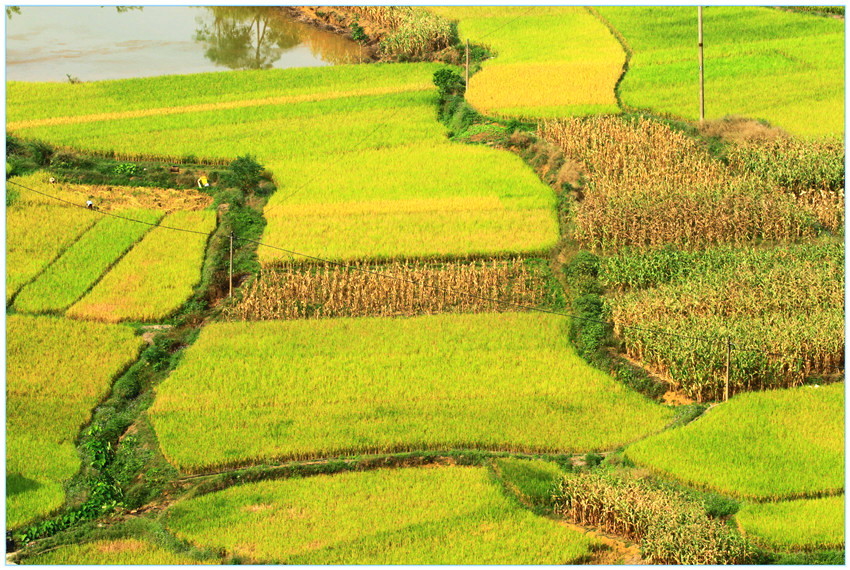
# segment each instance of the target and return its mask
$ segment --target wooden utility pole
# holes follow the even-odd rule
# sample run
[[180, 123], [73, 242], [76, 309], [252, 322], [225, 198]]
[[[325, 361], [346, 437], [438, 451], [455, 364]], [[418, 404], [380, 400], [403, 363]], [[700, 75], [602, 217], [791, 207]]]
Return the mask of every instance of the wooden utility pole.
[[231, 230], [230, 237], [230, 246], [229, 269], [229, 292], [228, 297], [232, 297], [233, 273], [233, 240], [234, 236]]
[[469, 66], [470, 50], [469, 39], [466, 40], [465, 60], [466, 64], [465, 65], [465, 92], [467, 88], [469, 81]]
[[698, 6], [698, 37], [699, 59], [699, 95], [700, 117], [700, 123], [704, 122], [705, 118], [704, 93], [704, 69], [703, 46], [703, 6]]
[[726, 340], [726, 355], [725, 378], [724, 397], [724, 401], [728, 401], [729, 395], [729, 381], [730, 377], [731, 355], [731, 340], [727, 335]]

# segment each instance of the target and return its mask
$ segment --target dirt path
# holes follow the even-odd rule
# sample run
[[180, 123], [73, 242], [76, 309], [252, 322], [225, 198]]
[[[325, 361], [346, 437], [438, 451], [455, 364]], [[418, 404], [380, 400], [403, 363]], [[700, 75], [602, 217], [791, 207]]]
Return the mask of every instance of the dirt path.
[[608, 549], [597, 551], [593, 553], [591, 560], [588, 564], [597, 565], [612, 565], [616, 564], [633, 565], [638, 565], [645, 564], [640, 555], [640, 551], [639, 546], [622, 538], [604, 534], [595, 530], [564, 521], [560, 521], [561, 525], [591, 537], [599, 541], [608, 546]]

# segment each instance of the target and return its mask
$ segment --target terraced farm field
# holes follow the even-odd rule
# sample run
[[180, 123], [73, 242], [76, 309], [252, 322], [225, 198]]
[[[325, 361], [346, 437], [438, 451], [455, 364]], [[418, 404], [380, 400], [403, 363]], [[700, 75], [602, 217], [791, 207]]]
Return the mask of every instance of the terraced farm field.
[[[274, 173], [279, 189], [264, 210], [268, 223], [263, 241], [300, 252], [337, 259], [454, 256], [543, 251], [558, 240], [553, 195], [518, 158], [502, 151], [451, 144], [444, 136], [445, 128], [435, 119], [433, 73], [439, 67], [431, 63], [394, 66], [336, 66], [318, 75], [315, 70], [285, 70], [251, 84], [252, 74], [206, 74], [180, 80], [163, 78], [109, 82], [99, 87], [85, 87], [91, 101], [102, 101], [108, 110], [110, 100], [118, 95], [135, 99], [127, 104], [128, 111], [109, 116], [71, 108], [72, 94], [61, 85], [9, 85], [11, 129], [21, 136], [40, 138], [56, 144], [131, 155], [193, 156], [228, 159], [251, 152]], [[164, 111], [165, 105], [145, 93], [167, 87], [180, 94], [190, 89], [195, 93]], [[289, 259], [290, 255], [273, 249], [260, 249], [263, 263]], [[290, 83], [277, 97], [269, 96], [274, 85]], [[221, 103], [212, 103], [206, 92], [221, 92]], [[31, 109], [32, 96], [41, 101], [40, 107]]]
[[497, 54], [493, 60], [484, 63], [482, 71], [471, 77], [466, 96], [471, 105], [487, 115], [532, 118], [575, 116], [619, 112], [614, 90], [625, 63], [625, 53], [615, 37], [584, 7], [499, 6], [500, 7], [433, 7], [429, 9], [445, 17], [459, 22], [458, 30], [462, 37], [491, 47]]
[[845, 496], [839, 496], [788, 501], [746, 504], [736, 515], [736, 519], [746, 532], [769, 546], [786, 549], [843, 548], [845, 541]]
[[[85, 294], [113, 263], [135, 244], [149, 230], [150, 226], [119, 218], [102, 218], [32, 282], [23, 288], [13, 304], [16, 310], [27, 313], [61, 312]], [[162, 217], [162, 212], [141, 210], [137, 211], [130, 210], [123, 213], [127, 217], [155, 225]]]
[[187, 556], [178, 555], [148, 542], [134, 539], [118, 539], [116, 540], [103, 540], [77, 545], [69, 545], [60, 547], [28, 559], [23, 563], [30, 565], [172, 565], [215, 563], [196, 560]]
[[94, 406], [108, 393], [112, 378], [137, 358], [142, 342], [128, 327], [78, 322], [50, 317], [11, 315], [7, 317], [7, 417], [6, 422], [7, 528], [14, 528], [61, 506], [65, 497], [63, 483], [79, 469], [80, 463], [74, 443], [81, 428], [87, 421]]
[[214, 324], [206, 327], [179, 367], [159, 388], [150, 415], [166, 457], [183, 471], [196, 472], [227, 465], [295, 458], [327, 457], [339, 454], [453, 448], [529, 451], [581, 452], [608, 449], [662, 429], [672, 412], [643, 398], [582, 362], [562, 338], [564, 319], [547, 315], [504, 313], [473, 315], [438, 315], [404, 319], [367, 318]]
[[[705, 110], [707, 120], [733, 115], [765, 120], [792, 133], [803, 136], [842, 134], [844, 129], [844, 21], [760, 7], [711, 6], [704, 9], [705, 75]], [[629, 68], [620, 87], [620, 94], [626, 105], [694, 120], [699, 118], [699, 77], [696, 63], [697, 7], [605, 6], [596, 9], [623, 38], [632, 53]]]
[[258, 563], [311, 564], [572, 564], [588, 558], [594, 540], [546, 518], [535, 516], [509, 500], [482, 467], [442, 467], [382, 470], [246, 484], [179, 503], [165, 514], [166, 524], [182, 538], [201, 545], [227, 549]]
[[626, 453], [633, 461], [663, 475], [734, 496], [759, 499], [771, 499], [804, 497], [814, 494], [841, 492], [844, 482], [844, 383], [837, 383], [827, 386], [808, 386], [792, 389], [741, 394], [691, 424], [653, 436], [628, 447]]

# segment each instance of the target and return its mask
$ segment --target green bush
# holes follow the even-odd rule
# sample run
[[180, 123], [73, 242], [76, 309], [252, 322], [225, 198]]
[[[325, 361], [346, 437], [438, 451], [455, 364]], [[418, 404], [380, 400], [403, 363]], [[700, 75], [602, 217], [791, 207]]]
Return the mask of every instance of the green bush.
[[249, 154], [244, 156], [240, 156], [229, 165], [229, 170], [223, 173], [221, 177], [224, 185], [240, 189], [244, 191], [254, 190], [259, 184], [262, 178], [263, 170], [263, 166], [258, 163], [253, 156]]
[[433, 82], [438, 87], [441, 98], [446, 98], [452, 95], [458, 95], [463, 93], [465, 85], [464, 80], [458, 72], [448, 68], [443, 68], [436, 71], [433, 76]]

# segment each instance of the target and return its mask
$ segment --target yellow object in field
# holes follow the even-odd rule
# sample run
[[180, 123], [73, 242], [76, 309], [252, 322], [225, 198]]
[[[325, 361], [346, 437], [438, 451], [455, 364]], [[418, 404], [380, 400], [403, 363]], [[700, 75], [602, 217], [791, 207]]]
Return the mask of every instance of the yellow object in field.
[[207, 177], [205, 176], [201, 176], [198, 180], [198, 184], [199, 188], [208, 187], [209, 187], [209, 183]]

